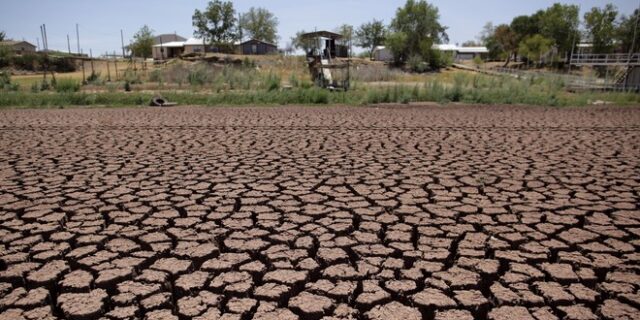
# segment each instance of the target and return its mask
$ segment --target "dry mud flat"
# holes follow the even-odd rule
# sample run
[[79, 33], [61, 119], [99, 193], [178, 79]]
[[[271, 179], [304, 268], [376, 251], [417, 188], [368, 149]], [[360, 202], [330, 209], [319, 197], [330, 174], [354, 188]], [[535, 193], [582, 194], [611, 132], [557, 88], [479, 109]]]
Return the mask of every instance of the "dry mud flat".
[[209, 108], [18, 111], [0, 111], [0, 319], [422, 319], [573, 319], [640, 319], [640, 108], [551, 109], [518, 107], [455, 107], [319, 108]]

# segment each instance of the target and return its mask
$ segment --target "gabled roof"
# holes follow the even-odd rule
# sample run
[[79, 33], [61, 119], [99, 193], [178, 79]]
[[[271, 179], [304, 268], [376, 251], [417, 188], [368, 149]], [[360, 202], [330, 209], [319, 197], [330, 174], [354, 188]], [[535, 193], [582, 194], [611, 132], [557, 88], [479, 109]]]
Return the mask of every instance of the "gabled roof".
[[275, 44], [264, 41], [259, 40], [255, 39], [250, 39], [240, 43], [236, 43], [236, 45], [243, 45], [252, 42], [257, 42], [272, 46], [277, 47], [277, 45]]
[[26, 41], [21, 41], [7, 40], [5, 41], [0, 41], [0, 45], [5, 46], [13, 46], [19, 44], [23, 44], [23, 43], [31, 46], [35, 48], [36, 46]]
[[318, 31], [316, 32], [308, 33], [301, 35], [302, 38], [307, 39], [317, 38], [318, 37], [331, 39], [336, 40], [342, 39], [344, 37], [340, 34], [334, 33], [335, 32], [323, 31]]

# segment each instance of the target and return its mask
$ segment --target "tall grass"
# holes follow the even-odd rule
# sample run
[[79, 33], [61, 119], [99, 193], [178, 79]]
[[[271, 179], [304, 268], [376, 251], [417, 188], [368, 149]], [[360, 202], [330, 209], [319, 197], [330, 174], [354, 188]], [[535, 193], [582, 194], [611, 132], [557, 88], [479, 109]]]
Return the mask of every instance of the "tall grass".
[[[265, 74], [252, 69], [229, 67], [214, 68], [205, 65], [194, 69], [182, 69], [178, 67], [171, 72], [156, 76], [163, 80], [176, 79], [208, 88], [206, 92], [198, 91], [182, 92], [165, 90], [161, 92], [164, 97], [181, 105], [246, 105], [329, 104], [360, 105], [386, 103], [436, 102], [443, 104], [454, 102], [473, 104], [519, 104], [553, 106], [575, 106], [586, 105], [596, 100], [608, 101], [615, 104], [640, 104], [640, 95], [633, 93], [569, 93], [564, 90], [564, 84], [560, 78], [542, 77], [525, 80], [519, 80], [509, 77], [500, 77], [462, 73], [457, 73], [448, 81], [437, 78], [413, 85], [399, 83], [394, 86], [378, 87], [354, 83], [353, 90], [346, 92], [331, 92], [314, 87], [310, 87], [306, 81], [300, 81], [294, 76], [290, 76], [289, 81], [292, 86], [286, 90], [281, 87], [281, 75], [274, 73]], [[111, 91], [99, 93], [74, 92], [75, 84], [66, 84], [61, 78], [55, 86], [59, 93], [47, 92], [1, 92], [0, 97], [0, 107], [46, 107], [69, 106], [124, 106], [147, 105], [154, 94], [142, 92], [134, 92], [128, 93]], [[69, 90], [58, 89], [70, 86]]]

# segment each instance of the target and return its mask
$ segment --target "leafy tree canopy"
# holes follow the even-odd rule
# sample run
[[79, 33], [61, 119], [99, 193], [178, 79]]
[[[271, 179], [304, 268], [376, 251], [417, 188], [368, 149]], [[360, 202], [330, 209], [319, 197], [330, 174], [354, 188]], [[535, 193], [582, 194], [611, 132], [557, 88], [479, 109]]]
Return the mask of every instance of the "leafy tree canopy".
[[209, 2], [207, 7], [204, 12], [196, 9], [192, 19], [195, 30], [194, 35], [202, 38], [208, 43], [216, 45], [228, 45], [233, 43], [238, 37], [238, 31], [236, 27], [236, 15], [235, 10], [231, 1], [214, 0]]
[[[433, 43], [439, 43], [448, 41], [448, 37], [446, 33], [447, 28], [440, 23], [439, 18], [440, 18], [438, 8], [428, 3], [424, 0], [407, 0], [406, 4], [397, 10], [396, 15], [391, 24], [391, 31], [398, 34], [391, 34], [387, 40], [389, 46], [397, 61], [404, 61], [411, 56], [420, 56], [426, 61], [430, 60], [434, 54], [432, 48]], [[404, 39], [404, 46], [399, 40]]]
[[[625, 52], [637, 51], [638, 46], [640, 46], [640, 31], [636, 32], [636, 28], [638, 27], [640, 11], [636, 9], [632, 16], [622, 16], [618, 27], [616, 31], [616, 38], [620, 40], [621, 45], [621, 49]], [[631, 48], [634, 44], [634, 35], [635, 37], [635, 48]]]
[[608, 4], [603, 8], [594, 7], [584, 15], [585, 25], [589, 33], [592, 37], [592, 40], [594, 53], [612, 53], [614, 46], [614, 39], [616, 32], [616, 27], [615, 22], [618, 15], [618, 11], [616, 7], [611, 4]]
[[374, 48], [384, 43], [386, 39], [387, 31], [385, 26], [383, 22], [379, 20], [375, 20], [363, 24], [355, 31], [356, 39], [356, 44], [361, 47], [367, 49], [372, 54]]
[[278, 39], [277, 30], [279, 22], [276, 16], [271, 12], [263, 8], [255, 8], [251, 7], [249, 11], [241, 15], [239, 24], [242, 31], [243, 35], [251, 39], [254, 39], [270, 43], [276, 43]]
[[130, 49], [133, 55], [133, 56], [140, 57], [146, 59], [152, 56], [152, 52], [154, 41], [153, 30], [149, 26], [145, 25], [135, 34], [134, 33], [133, 41], [130, 45]]

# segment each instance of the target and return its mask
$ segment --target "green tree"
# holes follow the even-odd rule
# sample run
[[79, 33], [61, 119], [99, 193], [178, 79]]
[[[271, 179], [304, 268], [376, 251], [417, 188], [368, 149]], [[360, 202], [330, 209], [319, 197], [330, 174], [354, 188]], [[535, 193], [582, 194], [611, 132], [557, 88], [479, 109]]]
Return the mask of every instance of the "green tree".
[[355, 31], [356, 40], [356, 44], [361, 47], [367, 49], [370, 53], [371, 58], [375, 47], [380, 45], [384, 43], [386, 39], [386, 35], [387, 31], [383, 21], [373, 19], [375, 20], [363, 24]]
[[208, 43], [224, 49], [231, 49], [233, 42], [238, 39], [238, 29], [236, 25], [237, 20], [235, 10], [231, 1], [225, 1], [215, 0], [209, 2], [207, 7], [204, 12], [196, 9], [192, 19], [193, 25], [195, 29], [194, 35], [202, 38]]
[[608, 4], [603, 8], [594, 7], [584, 15], [585, 25], [587, 30], [592, 38], [593, 47], [594, 53], [611, 53], [614, 48], [614, 39], [616, 31], [615, 21], [618, 15], [618, 11], [616, 7], [611, 4]]
[[4, 31], [0, 31], [0, 41], [4, 41], [6, 37], [6, 33]]
[[525, 15], [518, 16], [513, 19], [510, 25], [511, 29], [514, 33], [516, 37], [518, 43], [528, 37], [539, 33], [539, 17], [540, 13], [529, 16]]
[[[621, 16], [620, 22], [616, 31], [616, 37], [620, 42], [621, 49], [626, 53], [631, 52], [636, 52], [636, 48], [640, 45], [640, 31], [636, 32], [636, 30], [639, 26], [638, 25], [640, 16], [640, 12], [637, 8], [631, 16]], [[635, 48], [631, 47], [635, 44]]]
[[530, 61], [539, 61], [543, 55], [549, 51], [553, 43], [553, 40], [546, 38], [540, 34], [536, 34], [525, 39], [520, 43], [519, 50], [520, 54], [525, 57]]
[[[440, 24], [439, 19], [440, 18], [438, 8], [428, 3], [424, 0], [407, 0], [405, 5], [397, 10], [396, 15], [390, 26], [393, 33], [401, 33], [398, 35], [391, 35], [395, 58], [399, 61], [405, 61], [410, 56], [421, 56], [425, 61], [429, 61], [435, 55], [431, 46], [435, 43], [440, 43], [444, 41], [448, 41], [448, 37], [446, 33], [446, 27]], [[403, 46], [397, 41], [404, 38], [405, 42]]]
[[490, 39], [494, 35], [495, 31], [495, 27], [492, 22], [486, 22], [482, 30], [477, 37], [478, 41], [484, 45], [486, 46], [488, 43]]
[[310, 50], [311, 50], [313, 44], [311, 40], [307, 39], [303, 39], [302, 35], [306, 34], [307, 32], [303, 30], [297, 32], [295, 36], [291, 38], [291, 47], [294, 49], [298, 49], [302, 50], [306, 53]]
[[133, 42], [129, 45], [132, 52], [133, 56], [140, 57], [146, 59], [152, 56], [152, 52], [154, 41], [153, 30], [149, 26], [144, 25], [134, 36]]
[[344, 45], [350, 45], [350, 42], [353, 40], [354, 36], [354, 27], [348, 24], [344, 24], [340, 26], [335, 30], [338, 34], [342, 35], [343, 39], [339, 40], [338, 43]]
[[516, 34], [512, 31], [510, 26], [505, 24], [497, 26], [494, 32], [493, 40], [503, 55], [507, 55], [506, 56], [505, 68], [509, 64], [513, 55], [517, 52], [518, 48], [518, 44]]
[[396, 63], [401, 63], [409, 57], [408, 50], [406, 43], [408, 40], [408, 36], [403, 32], [396, 32], [389, 34], [386, 40], [386, 46], [393, 54], [394, 59]]
[[278, 39], [277, 33], [277, 29], [279, 22], [276, 16], [271, 12], [263, 8], [255, 8], [251, 7], [249, 11], [241, 15], [239, 25], [241, 30], [244, 31], [249, 38], [271, 43], [276, 43]]
[[536, 14], [539, 16], [539, 25], [540, 33], [544, 38], [552, 39], [554, 43], [558, 48], [560, 54], [563, 55], [571, 51], [574, 42], [578, 44], [579, 38], [579, 7], [576, 5], [564, 5], [557, 3], [543, 11]]

